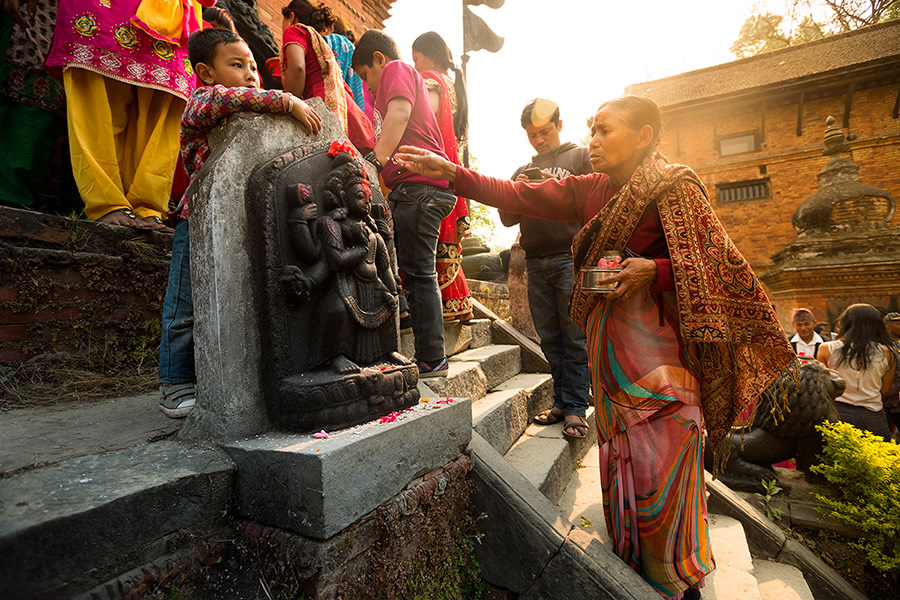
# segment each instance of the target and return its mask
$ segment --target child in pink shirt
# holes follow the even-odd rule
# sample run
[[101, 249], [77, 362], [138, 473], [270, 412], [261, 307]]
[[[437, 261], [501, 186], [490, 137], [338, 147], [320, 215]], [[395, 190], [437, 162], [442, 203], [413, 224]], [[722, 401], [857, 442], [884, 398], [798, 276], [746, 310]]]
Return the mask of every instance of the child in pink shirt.
[[409, 308], [415, 340], [416, 359], [420, 377], [446, 376], [448, 367], [444, 351], [442, 306], [435, 265], [435, 256], [441, 222], [454, 208], [456, 201], [447, 181], [424, 177], [402, 168], [392, 157], [400, 144], [426, 149], [446, 158], [441, 135], [424, 81], [413, 67], [400, 61], [396, 44], [390, 37], [379, 31], [370, 30], [359, 39], [352, 60], [352, 65], [374, 96], [375, 148], [366, 157], [382, 175], [385, 183], [392, 190], [388, 198], [393, 217], [398, 264], [403, 274], [403, 286], [409, 293]]

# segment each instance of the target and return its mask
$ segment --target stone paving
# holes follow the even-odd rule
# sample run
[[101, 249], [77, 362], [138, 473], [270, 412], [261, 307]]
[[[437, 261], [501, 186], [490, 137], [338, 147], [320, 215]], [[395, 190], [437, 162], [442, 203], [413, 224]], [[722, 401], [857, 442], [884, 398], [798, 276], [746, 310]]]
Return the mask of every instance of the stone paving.
[[72, 403], [51, 407], [21, 409], [0, 413], [0, 476], [35, 466], [57, 463], [74, 457], [127, 448], [146, 441], [165, 438], [175, 434], [182, 421], [170, 419], [158, 411], [158, 392], [150, 392], [142, 395], [87, 403]]

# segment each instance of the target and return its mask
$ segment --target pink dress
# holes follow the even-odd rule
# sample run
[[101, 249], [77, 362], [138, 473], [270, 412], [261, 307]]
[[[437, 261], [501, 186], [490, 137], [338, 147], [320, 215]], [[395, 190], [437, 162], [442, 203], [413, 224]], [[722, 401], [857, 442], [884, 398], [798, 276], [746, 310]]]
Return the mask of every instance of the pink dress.
[[[194, 2], [189, 2], [184, 11], [186, 27], [178, 44], [155, 38], [136, 25], [133, 20], [143, 0], [60, 0], [52, 47], [46, 65], [58, 71], [73, 67], [85, 69], [109, 78], [139, 86], [168, 92], [186, 100], [193, 89], [194, 74], [188, 56], [186, 37], [199, 27], [194, 18]], [[213, 5], [215, 0], [204, 0], [203, 5]]]

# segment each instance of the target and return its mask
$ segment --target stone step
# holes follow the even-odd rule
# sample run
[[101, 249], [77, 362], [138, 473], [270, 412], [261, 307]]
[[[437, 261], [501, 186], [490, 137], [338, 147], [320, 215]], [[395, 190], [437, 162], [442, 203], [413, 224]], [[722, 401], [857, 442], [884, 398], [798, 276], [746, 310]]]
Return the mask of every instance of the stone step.
[[[444, 343], [446, 356], [452, 356], [471, 348], [483, 347], [492, 344], [492, 328], [490, 319], [473, 319], [464, 323], [457, 321], [444, 321]], [[410, 331], [401, 334], [400, 343], [400, 353], [411, 359], [415, 356], [414, 334]]]
[[484, 396], [489, 390], [519, 373], [521, 367], [519, 346], [491, 345], [466, 351], [451, 357], [447, 376], [424, 379], [427, 386], [437, 395], [451, 397], [466, 397], [475, 402]]
[[233, 463], [220, 451], [169, 441], [161, 441], [122, 450], [71, 458], [57, 465], [25, 471], [3, 480], [0, 486], [0, 569], [0, 598], [66, 598], [90, 588], [128, 569], [139, 566], [167, 553], [192, 533], [208, 534], [229, 507], [234, 471]]
[[754, 567], [743, 526], [739, 521], [728, 516], [717, 514], [709, 514], [709, 527], [710, 543], [717, 568], [708, 576], [702, 594], [704, 600], [763, 600], [754, 573]]
[[557, 503], [569, 484], [581, 459], [596, 442], [596, 429], [593, 425], [594, 408], [589, 406], [586, 418], [589, 424], [587, 437], [579, 440], [570, 440], [562, 434], [562, 423], [546, 426], [532, 424], [525, 431], [522, 436], [509, 450], [505, 456], [512, 466], [521, 472], [530, 481], [553, 503]]
[[521, 435], [536, 414], [551, 407], [553, 400], [553, 382], [549, 374], [539, 373], [520, 373], [499, 385], [473, 404], [473, 428], [500, 453], [504, 454]]
[[487, 390], [491, 390], [521, 372], [521, 348], [516, 345], [505, 345], [491, 344], [493, 345], [468, 350], [455, 355], [451, 358], [451, 362], [475, 362], [479, 364], [486, 377]]
[[754, 559], [753, 564], [755, 577], [763, 600], [814, 600], [814, 597], [801, 571], [793, 566], [771, 561]]
[[609, 538], [606, 527], [602, 503], [602, 490], [600, 480], [600, 472], [599, 451], [595, 446], [587, 452], [576, 466], [576, 470], [557, 503], [557, 507], [563, 517], [577, 528], [588, 533], [605, 544], [609, 544]]

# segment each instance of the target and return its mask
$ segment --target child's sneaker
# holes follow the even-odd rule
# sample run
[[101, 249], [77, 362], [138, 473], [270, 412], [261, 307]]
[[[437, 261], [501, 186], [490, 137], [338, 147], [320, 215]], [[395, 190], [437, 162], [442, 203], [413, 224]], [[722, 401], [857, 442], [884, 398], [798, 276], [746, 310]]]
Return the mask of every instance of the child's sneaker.
[[449, 369], [448, 360], [446, 356], [445, 356], [433, 366], [421, 360], [416, 363], [419, 371], [419, 378], [446, 377]]
[[195, 387], [194, 383], [179, 383], [177, 384], [164, 384], [160, 386], [161, 399], [159, 405], [161, 411], [167, 416], [171, 418], [185, 418], [195, 405], [196, 399]]

